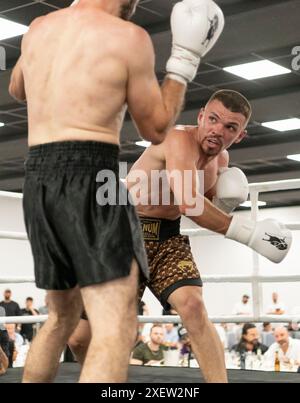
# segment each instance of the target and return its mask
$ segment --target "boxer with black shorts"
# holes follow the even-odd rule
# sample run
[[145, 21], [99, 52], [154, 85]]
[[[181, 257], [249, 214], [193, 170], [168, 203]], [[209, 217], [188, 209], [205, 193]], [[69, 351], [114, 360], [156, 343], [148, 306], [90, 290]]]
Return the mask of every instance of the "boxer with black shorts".
[[[180, 32], [179, 39], [175, 44], [167, 68], [168, 74], [160, 89], [154, 70], [154, 52], [150, 38], [146, 31], [128, 21], [135, 11], [138, 0], [76, 0], [75, 5], [35, 19], [23, 39], [21, 56], [12, 73], [9, 91], [19, 101], [27, 101], [29, 129], [29, 155], [25, 165], [24, 206], [25, 221], [33, 253], [37, 286], [47, 290], [49, 303], [49, 318], [33, 342], [25, 366], [23, 382], [50, 382], [54, 379], [65, 343], [77, 325], [82, 311], [82, 301], [90, 321], [92, 336], [79, 382], [122, 382], [126, 380], [130, 353], [135, 338], [137, 285], [139, 272], [147, 276], [146, 259], [140, 230], [133, 206], [122, 206], [117, 198], [114, 205], [107, 205], [95, 197], [101, 185], [96, 183], [97, 171], [108, 170], [115, 176], [116, 184], [113, 189], [117, 195], [119, 188], [118, 171], [119, 137], [127, 107], [143, 138], [157, 144], [164, 140], [167, 131], [174, 123], [182, 107], [187, 84], [195, 77], [201, 58], [214, 45], [223, 28], [222, 14], [213, 1], [207, 0], [200, 11], [194, 0], [184, 0], [184, 10], [192, 10], [199, 17], [191, 28], [182, 9], [177, 7], [172, 23], [173, 29]], [[221, 14], [219, 28], [208, 43], [201, 45], [206, 35], [206, 20], [211, 15]], [[184, 49], [185, 43], [193, 42], [193, 50]]]

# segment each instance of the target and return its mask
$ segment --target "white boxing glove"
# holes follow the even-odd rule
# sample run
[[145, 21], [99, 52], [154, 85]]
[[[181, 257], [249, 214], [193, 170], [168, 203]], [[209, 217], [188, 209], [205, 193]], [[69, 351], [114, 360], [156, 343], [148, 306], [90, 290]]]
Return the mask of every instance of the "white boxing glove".
[[280, 263], [286, 256], [291, 246], [292, 240], [292, 234], [290, 230], [285, 227], [285, 225], [272, 219], [266, 219], [259, 222], [255, 222], [251, 220], [240, 217], [234, 216], [225, 237], [236, 241], [248, 246], [274, 263]]
[[216, 184], [216, 193], [212, 200], [214, 205], [226, 213], [230, 213], [237, 207], [248, 199], [249, 187], [247, 179], [244, 173], [239, 168], [234, 167], [230, 168], [220, 168], [218, 174], [218, 178]]
[[192, 81], [195, 77], [200, 63], [200, 60], [215, 44], [222, 32], [224, 27], [224, 16], [221, 10], [213, 0], [183, 0], [174, 6], [171, 16], [171, 27], [173, 38], [172, 54], [167, 63], [166, 69], [169, 78], [176, 80], [185, 84]]

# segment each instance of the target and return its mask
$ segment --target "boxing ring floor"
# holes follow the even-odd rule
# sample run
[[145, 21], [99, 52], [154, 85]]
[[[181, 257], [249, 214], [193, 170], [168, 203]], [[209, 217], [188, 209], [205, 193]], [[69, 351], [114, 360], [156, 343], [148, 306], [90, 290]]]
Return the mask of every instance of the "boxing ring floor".
[[[142, 384], [157, 384], [174, 383], [178, 384], [193, 383], [205, 383], [197, 368], [165, 367], [130, 366], [129, 373], [129, 383]], [[230, 370], [228, 370], [229, 383], [300, 383], [300, 373], [287, 373], [282, 372], [278, 373], [273, 372]], [[75, 363], [61, 363], [58, 374], [54, 383], [75, 383], [78, 381], [80, 369], [79, 365]], [[14, 368], [8, 370], [6, 374], [0, 377], [0, 383], [21, 383], [23, 368]]]

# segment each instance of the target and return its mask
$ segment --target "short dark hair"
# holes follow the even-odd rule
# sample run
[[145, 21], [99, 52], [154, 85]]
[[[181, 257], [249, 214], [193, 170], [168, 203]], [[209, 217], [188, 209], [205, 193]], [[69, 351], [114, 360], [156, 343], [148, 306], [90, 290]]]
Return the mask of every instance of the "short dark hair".
[[26, 301], [30, 301], [33, 302], [33, 298], [32, 297], [28, 297], [27, 296]]
[[252, 108], [249, 101], [240, 93], [236, 91], [227, 89], [223, 89], [214, 93], [211, 97], [207, 103], [208, 104], [213, 101], [216, 100], [220, 101], [224, 106], [232, 112], [236, 113], [240, 113], [245, 116], [247, 125], [252, 115]]
[[250, 323], [247, 323], [243, 326], [242, 331], [242, 335], [247, 335], [248, 330], [253, 329], [251, 328], [256, 328], [256, 326], [255, 325]]
[[162, 324], [160, 323], [154, 323], [150, 330], [150, 333], [152, 333], [152, 330], [157, 327], [164, 329], [162, 328], [164, 328]]

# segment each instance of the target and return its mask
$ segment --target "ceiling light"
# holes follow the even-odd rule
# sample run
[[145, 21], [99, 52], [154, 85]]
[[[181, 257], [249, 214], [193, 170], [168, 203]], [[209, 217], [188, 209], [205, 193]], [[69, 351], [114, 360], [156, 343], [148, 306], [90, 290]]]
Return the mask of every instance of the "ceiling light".
[[147, 148], [148, 147], [151, 145], [151, 142], [146, 141], [142, 140], [144, 141], [137, 141], [135, 144], [139, 146]]
[[0, 123], [0, 127], [6, 126], [5, 125], [5, 124], [1, 122]]
[[285, 131], [294, 130], [300, 129], [300, 119], [296, 118], [292, 118], [290, 119], [280, 120], [276, 121], [266, 122], [262, 123], [262, 126], [275, 130], [283, 132]]
[[3, 18], [0, 18], [0, 40], [2, 40], [18, 36], [25, 34], [28, 30], [29, 28], [26, 26]]
[[226, 67], [223, 70], [248, 80], [252, 80], [257, 79], [274, 76], [290, 73], [292, 71], [268, 60], [263, 60], [261, 61], [253, 62], [249, 63]]
[[300, 162], [300, 154], [296, 154], [292, 155], [288, 155], [287, 158], [291, 160], [293, 160], [299, 162]]

